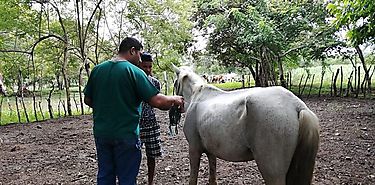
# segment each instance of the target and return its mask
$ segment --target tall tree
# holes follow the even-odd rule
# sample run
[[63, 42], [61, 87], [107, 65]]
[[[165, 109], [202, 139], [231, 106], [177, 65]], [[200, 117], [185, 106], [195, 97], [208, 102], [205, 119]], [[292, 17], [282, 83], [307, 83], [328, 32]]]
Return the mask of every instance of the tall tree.
[[137, 34], [141, 36], [145, 44], [145, 50], [152, 53], [152, 54], [157, 57], [158, 66], [162, 69], [156, 68], [155, 72], [159, 72], [168, 68], [170, 63], [180, 63], [183, 56], [187, 54], [187, 49], [191, 44], [193, 38], [192, 31], [193, 23], [188, 19], [192, 14], [191, 8], [193, 5], [193, 1], [189, 0], [175, 1], [171, 0], [163, 1], [152, 0], [134, 1], [129, 1], [128, 13], [124, 15], [134, 26], [136, 30], [138, 30]]
[[[305, 0], [296, 2], [292, 1], [270, 1], [262, 0], [252, 1], [248, 0], [232, 1], [210, 1], [202, 0], [197, 3], [197, 11], [195, 14], [195, 19], [198, 23], [197, 25], [199, 29], [206, 29], [209, 33], [209, 49], [223, 64], [228, 66], [233, 65], [248, 67], [258, 86], [268, 86], [269, 81], [276, 83], [280, 80], [281, 84], [285, 86], [283, 67], [285, 61], [297, 55], [301, 54], [301, 51], [312, 47], [317, 44], [317, 40], [324, 38], [331, 40], [331, 35], [327, 34], [323, 34], [323, 29], [326, 25], [325, 20], [326, 11], [322, 3], [318, 1]], [[327, 48], [333, 46], [320, 42], [319, 48], [323, 51]], [[311, 55], [310, 51], [304, 53]]]
[[370, 89], [371, 87], [371, 81], [369, 77], [369, 70], [366, 64], [365, 57], [360, 47], [361, 44], [368, 43], [374, 44], [375, 38], [375, 13], [375, 1], [371, 0], [335, 0], [327, 5], [327, 8], [330, 12], [335, 18], [333, 23], [336, 27], [347, 31], [346, 35], [349, 42], [356, 50], [365, 72], [365, 78], [368, 82]]

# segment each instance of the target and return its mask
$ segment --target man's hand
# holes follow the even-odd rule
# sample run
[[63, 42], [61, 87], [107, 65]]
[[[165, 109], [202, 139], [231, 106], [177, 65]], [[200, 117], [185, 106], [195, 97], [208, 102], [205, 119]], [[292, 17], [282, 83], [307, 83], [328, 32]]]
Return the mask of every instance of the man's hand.
[[181, 96], [171, 96], [174, 98], [174, 102], [173, 104], [177, 106], [177, 107], [180, 112], [181, 113], [185, 112], [184, 105], [184, 98]]
[[166, 96], [160, 93], [152, 97], [148, 103], [153, 107], [160, 108], [158, 109], [164, 110], [168, 110], [173, 106], [175, 105], [178, 106], [182, 113], [184, 110], [184, 98], [181, 96]]

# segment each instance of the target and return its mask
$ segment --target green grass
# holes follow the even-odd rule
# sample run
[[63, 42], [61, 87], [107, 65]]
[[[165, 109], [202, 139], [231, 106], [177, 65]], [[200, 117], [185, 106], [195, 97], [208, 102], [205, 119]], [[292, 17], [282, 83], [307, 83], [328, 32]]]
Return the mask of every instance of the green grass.
[[212, 85], [213, 85], [219, 88], [224, 90], [228, 90], [242, 88], [242, 82], [225, 82], [227, 83], [211, 84]]
[[[11, 123], [17, 123], [19, 122], [17, 110], [16, 105], [15, 97], [5, 97], [0, 97], [0, 102], [2, 98], [4, 98], [3, 103], [1, 108], [1, 112], [0, 125], [5, 125]], [[46, 100], [47, 96], [45, 97], [36, 97], [37, 105], [37, 113], [38, 121], [49, 119], [50, 117], [48, 110], [48, 105]], [[61, 103], [59, 104], [60, 99], [60, 95], [52, 95], [51, 101], [53, 112], [53, 118], [63, 117], [65, 115], [64, 110]], [[27, 114], [31, 123], [37, 121], [34, 113], [34, 109], [32, 97], [25, 97], [24, 100]], [[71, 97], [71, 107], [73, 115], [79, 115], [81, 114], [80, 110], [79, 99], [78, 95], [76, 95], [75, 99], [78, 104], [78, 110], [72, 96]], [[21, 121], [21, 123], [26, 123], [27, 121], [24, 111], [24, 109], [21, 103], [21, 99], [18, 97], [18, 104]], [[84, 108], [85, 114], [91, 113], [91, 109], [89, 109], [85, 104]], [[64, 96], [61, 96], [61, 101], [64, 102], [66, 101]], [[43, 117], [40, 109], [39, 102], [41, 102], [40, 106], [42, 107]], [[59, 106], [60, 108], [60, 114], [59, 111]], [[43, 118], [44, 115], [44, 119]]]
[[[15, 123], [27, 123], [27, 120], [23, 109], [21, 109], [20, 112], [20, 120], [22, 121], [19, 121], [17, 112], [16, 111], [4, 113], [2, 113], [1, 118], [0, 126]], [[37, 113], [38, 121], [42, 121], [46, 120], [51, 119], [51, 118], [48, 111], [44, 112], [43, 113], [43, 117], [42, 114], [39, 110]], [[27, 111], [28, 117], [30, 122], [34, 122], [37, 121], [33, 110], [31, 111]], [[54, 111], [53, 114], [53, 118], [60, 118], [66, 116], [63, 114], [65, 114], [63, 110], [61, 110], [60, 113], [58, 111]], [[72, 109], [72, 113], [75, 117], [75, 115], [81, 115], [81, 112], [73, 111]], [[86, 110], [85, 108], [85, 114], [90, 114], [93, 112], [90, 110]]]
[[[322, 73], [321, 74], [322, 66], [318, 66], [316, 67], [311, 67], [306, 69], [300, 68], [291, 70], [292, 76], [292, 88], [288, 88], [294, 93], [298, 95], [304, 86], [307, 75], [308, 70], [310, 74], [310, 78], [307, 81], [305, 89], [303, 91], [303, 95], [308, 95], [310, 90], [311, 83], [313, 83], [310, 94], [313, 95], [319, 95], [319, 90]], [[332, 65], [327, 68], [325, 74], [323, 78], [323, 83], [321, 91], [321, 94], [330, 94], [331, 88], [332, 75], [336, 73], [337, 69], [343, 67], [343, 76], [342, 95], [345, 95], [349, 76], [353, 69], [351, 65]], [[226, 82], [228, 83], [215, 84], [211, 84], [224, 90], [230, 90], [235, 89], [242, 88], [242, 82]], [[337, 91], [339, 91], [341, 80], [340, 73], [337, 80], [336, 88], [337, 86]], [[250, 86], [254, 86], [254, 79], [250, 76]], [[248, 84], [249, 75], [245, 76], [246, 81], [245, 82], [247, 88]], [[364, 75], [363, 69], [361, 69], [361, 82], [362, 82]], [[301, 88], [299, 91], [299, 83], [303, 74], [303, 78], [301, 84]], [[372, 80], [372, 84], [375, 84], [375, 79], [373, 76]], [[314, 75], [314, 81], [312, 81], [312, 75]], [[351, 83], [354, 85], [354, 82]]]

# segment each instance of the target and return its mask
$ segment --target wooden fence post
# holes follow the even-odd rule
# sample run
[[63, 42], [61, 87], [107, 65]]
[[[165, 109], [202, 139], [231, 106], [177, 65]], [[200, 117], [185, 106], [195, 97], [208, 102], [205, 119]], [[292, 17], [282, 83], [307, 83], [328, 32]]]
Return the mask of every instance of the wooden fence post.
[[337, 96], [338, 95], [337, 90], [337, 80], [340, 70], [339, 68], [338, 68], [334, 77], [333, 86], [333, 96]]
[[360, 66], [358, 66], [358, 74], [357, 81], [358, 79], [357, 83], [356, 96], [355, 97], [357, 98], [359, 94], [360, 88]]
[[342, 96], [342, 92], [343, 88], [342, 90], [343, 82], [343, 69], [341, 65], [340, 70], [340, 78], [341, 76], [340, 81], [340, 89], [339, 96], [341, 97]]
[[313, 74], [312, 80], [310, 85], [309, 94], [308, 92], [308, 97], [310, 97], [310, 95], [313, 84], [315, 76], [315, 74]]
[[310, 74], [308, 74], [306, 79], [304, 83], [304, 86], [303, 87], [300, 95], [303, 95], [303, 93], [305, 89], [307, 82], [310, 77]]
[[348, 79], [347, 88], [346, 92], [345, 97], [349, 97], [350, 95], [350, 93], [352, 90], [353, 89], [352, 84], [353, 72], [355, 71], [352, 71]]
[[301, 95], [301, 86], [304, 75], [303, 73], [302, 75], [299, 82], [298, 89], [298, 94]]

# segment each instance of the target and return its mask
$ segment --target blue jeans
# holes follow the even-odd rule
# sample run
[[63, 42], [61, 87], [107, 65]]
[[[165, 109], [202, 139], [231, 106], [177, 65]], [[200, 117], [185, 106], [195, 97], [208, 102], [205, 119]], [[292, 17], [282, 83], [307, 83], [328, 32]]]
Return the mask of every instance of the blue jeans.
[[97, 150], [98, 165], [97, 184], [100, 185], [116, 185], [116, 176], [120, 185], [136, 185], [136, 178], [138, 174], [140, 166], [141, 160], [141, 143], [139, 139], [135, 137], [130, 139], [109, 139], [105, 138], [95, 137], [96, 150]]

